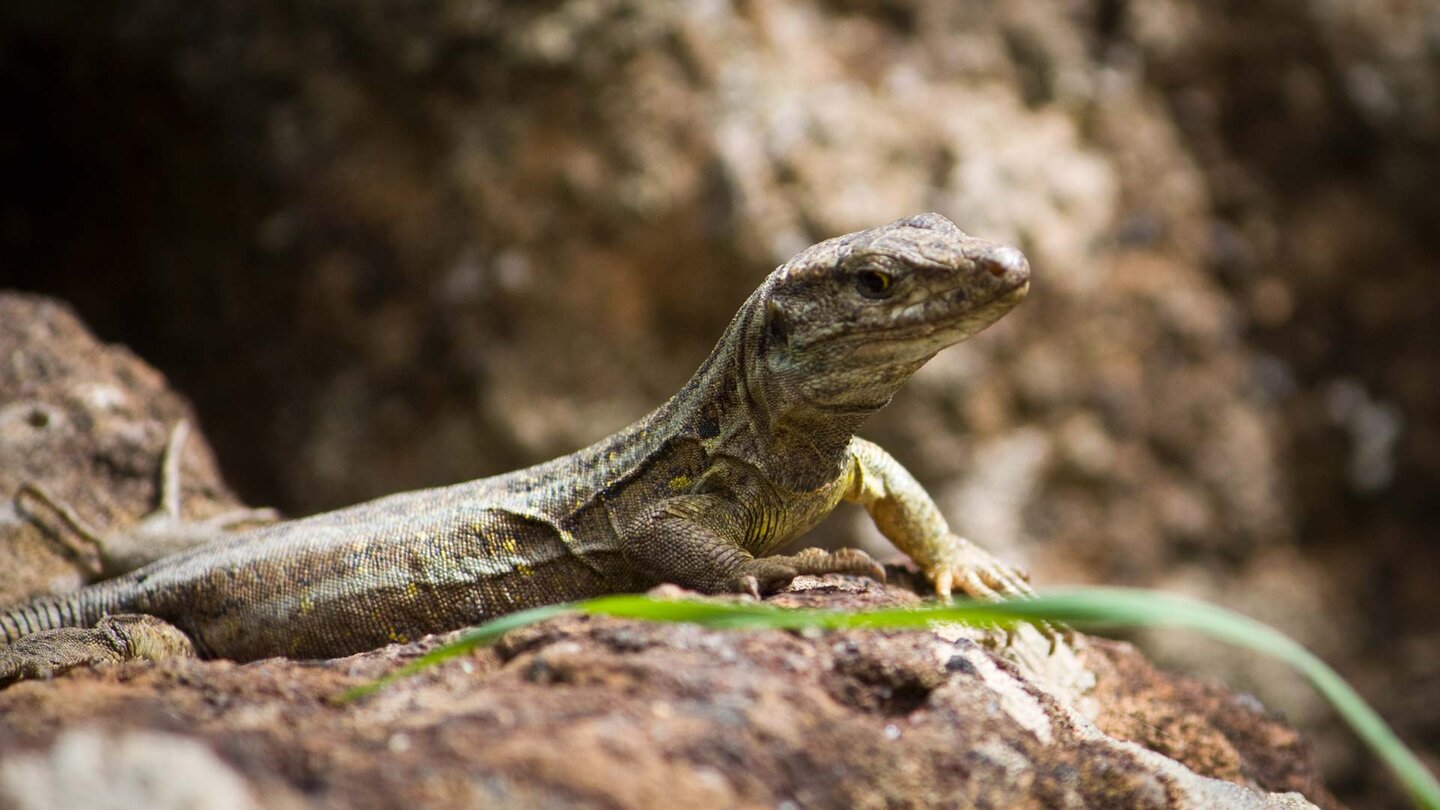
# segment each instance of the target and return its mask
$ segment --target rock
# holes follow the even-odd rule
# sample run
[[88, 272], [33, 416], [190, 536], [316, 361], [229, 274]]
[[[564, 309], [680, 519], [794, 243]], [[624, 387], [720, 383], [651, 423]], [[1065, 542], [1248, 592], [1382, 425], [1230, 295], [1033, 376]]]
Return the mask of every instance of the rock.
[[158, 810], [249, 810], [260, 807], [242, 777], [205, 745], [190, 738], [147, 730], [131, 730], [110, 734], [93, 727], [77, 725], [55, 736], [47, 751], [8, 756], [0, 766], [0, 801], [19, 810], [61, 810], [65, 809], [120, 810], [142, 807]]
[[[1299, 794], [1265, 791], [1304, 786], [1322, 803], [1328, 800], [1293, 733], [1251, 701], [1232, 699], [1201, 707], [1173, 696], [1207, 689], [1183, 677], [1158, 673], [1125, 646], [1092, 641], [1084, 658], [1104, 663], [1098, 710], [1102, 717], [1144, 704], [1149, 713], [1186, 717], [1159, 730], [1135, 722], [1167, 749], [1188, 751], [1194, 769], [1137, 744], [1109, 736], [1067, 702], [969, 638], [950, 641], [929, 631], [747, 632], [572, 616], [511, 633], [498, 647], [410, 678], [356, 705], [332, 706], [327, 699], [437, 645], [438, 638], [328, 662], [263, 661], [241, 666], [223, 662], [185, 661], [74, 672], [49, 682], [22, 682], [0, 693], [5, 732], [0, 738], [0, 799], [24, 806], [51, 786], [55, 772], [93, 756], [97, 726], [123, 730], [98, 772], [142, 784], [152, 750], [177, 747], [230, 777], [202, 795], [214, 807], [252, 795], [265, 807], [279, 800], [324, 806], [462, 805], [647, 807], [670, 803], [747, 807], [803, 806], [1206, 807], [1311, 808]], [[797, 595], [810, 604], [839, 607], [913, 600], [875, 585], [846, 589], [813, 582]], [[1255, 729], [1277, 731], [1291, 743], [1282, 755], [1267, 749]], [[184, 790], [160, 775], [159, 797]], [[1284, 760], [1277, 778], [1256, 761]], [[173, 767], [167, 773], [184, 784], [189, 773]]]

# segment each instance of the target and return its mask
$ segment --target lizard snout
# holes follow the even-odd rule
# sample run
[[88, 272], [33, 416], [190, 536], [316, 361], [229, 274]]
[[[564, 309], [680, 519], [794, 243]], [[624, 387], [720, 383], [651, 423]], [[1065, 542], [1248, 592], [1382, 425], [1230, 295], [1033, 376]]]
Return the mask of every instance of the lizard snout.
[[976, 265], [998, 279], [1006, 290], [1017, 288], [1028, 282], [1030, 274], [1029, 262], [1018, 249], [1007, 245], [991, 245], [974, 258]]

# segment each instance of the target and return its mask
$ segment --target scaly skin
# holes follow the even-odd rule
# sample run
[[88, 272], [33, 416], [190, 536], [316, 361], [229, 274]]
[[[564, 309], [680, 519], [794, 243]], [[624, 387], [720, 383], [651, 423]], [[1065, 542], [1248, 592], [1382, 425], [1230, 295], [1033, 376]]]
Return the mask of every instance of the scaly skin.
[[525, 470], [447, 487], [394, 495], [346, 509], [242, 532], [68, 595], [43, 598], [0, 612], [0, 683], [94, 662], [195, 653], [244, 661], [269, 656], [331, 658], [481, 622], [516, 609], [672, 583], [705, 592], [771, 592], [800, 574], [846, 573], [883, 578], [883, 570], [862, 552], [806, 550], [791, 556], [765, 556], [815, 525], [843, 499], [863, 504], [883, 533], [918, 564], [943, 597], [956, 586], [979, 598], [1030, 593], [1023, 577], [951, 532], [935, 503], [896, 460], [854, 433], [930, 356], [988, 326], [1018, 303], [1028, 290], [1029, 267], [1019, 250], [969, 237], [943, 216], [926, 214], [816, 244], [777, 269], [744, 304], [707, 360], [676, 396], [639, 422], [584, 450]]

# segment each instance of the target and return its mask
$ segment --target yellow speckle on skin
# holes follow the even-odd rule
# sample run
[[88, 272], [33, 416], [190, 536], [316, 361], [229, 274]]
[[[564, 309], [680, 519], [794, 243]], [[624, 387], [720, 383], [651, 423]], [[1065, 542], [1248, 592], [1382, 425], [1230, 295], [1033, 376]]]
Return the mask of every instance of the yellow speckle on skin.
[[668, 487], [673, 491], [679, 491], [687, 488], [692, 484], [692, 479], [687, 475], [682, 474], [674, 477], [668, 481]]
[[406, 584], [406, 596], [409, 598], [416, 598], [419, 594], [419, 588], [415, 583], [411, 582]]
[[518, 546], [514, 538], [510, 537], [506, 537], [502, 542], [502, 546], [505, 551], [511, 553], [518, 553]]
[[516, 565], [516, 571], [523, 576], [529, 577], [534, 575], [534, 569], [527, 564], [523, 564]]
[[301, 597], [299, 604], [299, 613], [302, 615], [306, 615], [312, 612], [314, 608], [314, 603], [312, 598], [308, 594]]
[[408, 643], [409, 639], [407, 635], [397, 632], [395, 628], [388, 628], [388, 638], [393, 643]]

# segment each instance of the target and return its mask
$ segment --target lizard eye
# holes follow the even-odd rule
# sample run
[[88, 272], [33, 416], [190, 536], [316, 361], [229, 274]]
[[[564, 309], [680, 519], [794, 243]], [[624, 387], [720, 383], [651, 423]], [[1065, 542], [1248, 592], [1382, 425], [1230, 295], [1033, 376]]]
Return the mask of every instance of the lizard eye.
[[865, 270], [858, 273], [855, 277], [855, 283], [856, 289], [863, 297], [871, 299], [881, 299], [889, 297], [893, 292], [891, 275], [877, 270]]

